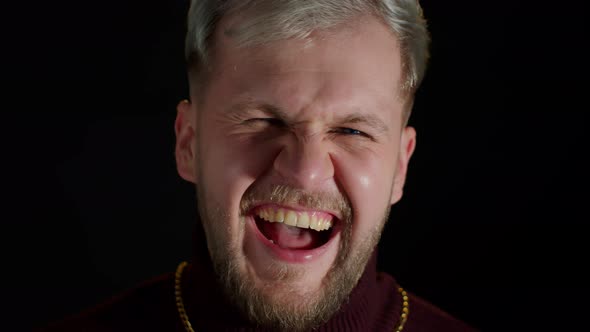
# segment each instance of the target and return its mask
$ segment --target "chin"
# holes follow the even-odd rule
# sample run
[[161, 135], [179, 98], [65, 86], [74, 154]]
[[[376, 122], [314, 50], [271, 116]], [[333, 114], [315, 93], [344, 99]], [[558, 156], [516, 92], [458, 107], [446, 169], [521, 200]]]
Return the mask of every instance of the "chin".
[[[252, 322], [260, 326], [278, 330], [310, 330], [325, 322], [337, 312], [353, 290], [364, 271], [380, 234], [378, 230], [355, 245], [352, 243], [353, 217], [350, 207], [344, 200], [323, 195], [321, 200], [306, 200], [303, 192], [278, 186], [270, 189], [263, 188], [245, 194], [239, 209], [239, 219], [228, 220], [226, 216], [207, 216], [208, 233], [207, 242], [213, 244], [210, 248], [211, 257], [218, 277], [229, 300]], [[230, 229], [212, 225], [235, 225]]]

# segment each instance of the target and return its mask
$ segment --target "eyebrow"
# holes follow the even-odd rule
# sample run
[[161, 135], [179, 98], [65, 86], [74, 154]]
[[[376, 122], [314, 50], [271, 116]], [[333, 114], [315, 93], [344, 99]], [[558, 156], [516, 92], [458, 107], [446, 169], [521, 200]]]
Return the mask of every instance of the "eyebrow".
[[[389, 128], [378, 116], [371, 114], [365, 114], [356, 112], [351, 114], [348, 114], [342, 117], [337, 117], [337, 121], [335, 121], [341, 125], [348, 124], [364, 124], [375, 130], [380, 134], [385, 134], [389, 132]], [[257, 110], [274, 117], [285, 120], [289, 118], [289, 116], [285, 111], [278, 107], [267, 103], [261, 103], [249, 100], [240, 102], [230, 107], [229, 112], [233, 113], [236, 112], [242, 112], [246, 110]]]

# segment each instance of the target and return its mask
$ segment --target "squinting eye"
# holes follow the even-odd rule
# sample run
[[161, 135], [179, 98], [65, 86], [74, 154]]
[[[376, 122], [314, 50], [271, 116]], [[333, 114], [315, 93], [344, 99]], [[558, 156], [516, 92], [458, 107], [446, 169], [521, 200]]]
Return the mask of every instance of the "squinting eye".
[[285, 125], [283, 121], [279, 119], [273, 118], [253, 118], [245, 121], [245, 123], [253, 124], [256, 123], [266, 123], [274, 126], [281, 127]]
[[336, 132], [347, 135], [358, 136], [364, 136], [368, 137], [369, 136], [365, 133], [361, 131], [354, 129], [350, 128], [346, 128], [342, 127], [344, 128], [338, 128], [336, 131]]

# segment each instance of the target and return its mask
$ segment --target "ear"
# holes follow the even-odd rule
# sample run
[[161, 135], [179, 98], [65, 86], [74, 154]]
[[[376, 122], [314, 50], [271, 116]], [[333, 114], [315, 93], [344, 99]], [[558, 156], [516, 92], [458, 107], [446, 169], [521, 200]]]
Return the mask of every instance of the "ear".
[[175, 122], [175, 130], [176, 138], [175, 155], [178, 173], [183, 179], [196, 184], [197, 179], [195, 166], [196, 158], [195, 148], [196, 144], [196, 116], [193, 103], [192, 105], [188, 100], [182, 100], [177, 107], [177, 114]]
[[398, 157], [398, 163], [394, 180], [391, 197], [391, 203], [392, 205], [398, 202], [401, 198], [403, 194], [403, 189], [405, 182], [409, 161], [414, 151], [416, 143], [416, 130], [412, 127], [405, 127], [402, 132], [400, 143], [400, 149]]

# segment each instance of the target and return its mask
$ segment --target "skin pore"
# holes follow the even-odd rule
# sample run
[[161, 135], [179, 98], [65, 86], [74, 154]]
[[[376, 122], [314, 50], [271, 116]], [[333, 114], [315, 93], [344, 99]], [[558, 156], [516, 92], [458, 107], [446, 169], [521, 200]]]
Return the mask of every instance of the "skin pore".
[[[191, 102], [180, 102], [175, 127], [177, 137], [176, 156], [178, 171], [183, 178], [196, 184], [199, 210], [212, 260], [228, 294], [245, 315], [260, 325], [292, 330], [306, 330], [323, 322], [333, 315], [357, 283], [378, 241], [390, 207], [401, 198], [408, 163], [415, 147], [415, 130], [403, 125], [404, 100], [399, 95], [402, 70], [398, 40], [384, 25], [373, 17], [361, 17], [347, 23], [346, 28], [312, 33], [309, 40], [282, 40], [263, 45], [238, 48], [234, 41], [222, 33], [233, 20], [224, 17], [215, 33], [215, 57], [204, 93], [191, 92]], [[322, 213], [334, 217], [334, 226], [329, 241], [318, 250], [311, 250], [301, 259], [291, 259], [288, 251], [274, 250], [260, 238], [256, 213], [263, 205], [300, 213]]]

